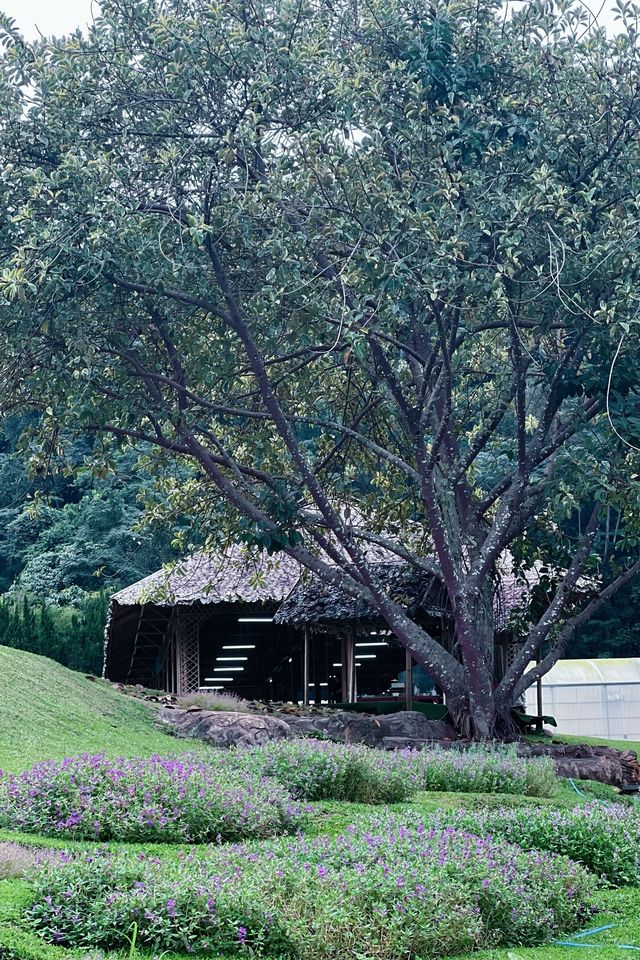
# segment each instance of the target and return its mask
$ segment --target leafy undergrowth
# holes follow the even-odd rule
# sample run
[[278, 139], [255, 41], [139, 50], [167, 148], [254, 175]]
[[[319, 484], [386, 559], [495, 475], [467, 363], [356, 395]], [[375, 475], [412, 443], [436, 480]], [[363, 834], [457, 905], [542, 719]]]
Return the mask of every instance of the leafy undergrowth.
[[33, 763], [48, 759], [60, 759], [71, 754], [103, 752], [110, 756], [148, 756], [157, 752], [168, 754], [188, 750], [192, 752], [207, 749], [196, 744], [182, 742], [156, 729], [153, 708], [145, 703], [117, 692], [108, 683], [87, 679], [83, 674], [70, 670], [47, 658], [0, 645], [0, 769], [18, 771]]
[[179, 842], [202, 843], [265, 837], [295, 831], [305, 816], [304, 806], [295, 802], [285, 787], [275, 780], [189, 755], [169, 758], [159, 757], [109, 760], [100, 755], [83, 755], [58, 762], [49, 761], [38, 764], [23, 773], [0, 778], [0, 825], [50, 836], [65, 836], [71, 839]]
[[[33, 898], [32, 888], [21, 879], [0, 883], [0, 960], [84, 960], [98, 960], [99, 952], [48, 946], [26, 927], [20, 915]], [[589, 955], [599, 960], [617, 960], [631, 951], [622, 952], [616, 944], [640, 945], [640, 890], [626, 889], [601, 892], [596, 898], [601, 912], [584, 923], [585, 930], [607, 923], [618, 923], [617, 928], [599, 934], [588, 941], [603, 944], [588, 948]], [[392, 810], [405, 816], [411, 812], [416, 818], [425, 817], [439, 809], [457, 810], [463, 805], [468, 809], [494, 809], [499, 805], [516, 810], [524, 809], [543, 810], [556, 806], [568, 810], [576, 801], [576, 794], [569, 785], [561, 784], [556, 798], [551, 801], [512, 796], [441, 794], [422, 794], [414, 802], [395, 805]], [[369, 805], [331, 801], [317, 803], [315, 816], [306, 829], [309, 836], [334, 836], [344, 832], [348, 824], [371, 819], [372, 809]], [[517, 946], [456, 955], [456, 960], [542, 960], [569, 960], [583, 956], [585, 948], [556, 947], [547, 944], [540, 947]], [[183, 856], [207, 857], [208, 847], [191, 848], [150, 844], [140, 845], [112, 843], [103, 845], [105, 849], [128, 853], [129, 857], [136, 851], [144, 851], [148, 857], [160, 858], [166, 863], [178, 864]], [[122, 950], [109, 950], [105, 955], [111, 960], [132, 956], [152, 960], [153, 952]], [[85, 847], [82, 843], [54, 842], [35, 837], [21, 838], [36, 846], [66, 846], [79, 851]], [[186, 960], [191, 954], [169, 951], [162, 960]], [[282, 953], [265, 954], [265, 960], [282, 960]], [[20, 835], [3, 833], [0, 838], [20, 839]], [[218, 960], [217, 954], [207, 953], [211, 960]], [[580, 789], [587, 791], [590, 784], [580, 784]], [[539, 897], [544, 903], [544, 893]]]
[[353, 827], [337, 838], [289, 838], [249, 845], [212, 847], [206, 857], [187, 857], [175, 862], [89, 851], [83, 857], [48, 862], [34, 880], [35, 898], [27, 916], [49, 940], [71, 946], [125, 947], [125, 931], [136, 928], [139, 942], [158, 951], [190, 947], [196, 952], [218, 951], [225, 957], [243, 956], [249, 951], [260, 957], [280, 954], [298, 960], [362, 958], [368, 960], [399, 960], [406, 957], [434, 958], [477, 946], [537, 943], [565, 929], [574, 930], [591, 915], [597, 879], [583, 867], [559, 856], [524, 851], [512, 844], [445, 827], [433, 829], [382, 814], [374, 824]]

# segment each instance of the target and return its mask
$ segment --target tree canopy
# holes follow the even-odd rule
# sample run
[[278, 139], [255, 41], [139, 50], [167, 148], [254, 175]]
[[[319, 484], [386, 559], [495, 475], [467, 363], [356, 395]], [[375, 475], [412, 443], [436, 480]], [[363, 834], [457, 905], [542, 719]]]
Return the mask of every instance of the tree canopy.
[[92, 442], [85, 437], [69, 441], [64, 457], [46, 471], [28, 472], [30, 439], [38, 434], [38, 418], [33, 414], [7, 418], [0, 433], [0, 643], [43, 654], [81, 671], [102, 672], [107, 595], [145, 576], [178, 556], [171, 541], [186, 528], [182, 518], [175, 516], [172, 525], [147, 523], [155, 500], [153, 479], [137, 468], [138, 454], [113, 451], [112, 471], [97, 477], [91, 467]]
[[[400, 0], [278, 0], [274, 3], [107, 0], [89, 35], [27, 46], [7, 22], [1, 84], [0, 150], [7, 161], [0, 180], [1, 317], [0, 342], [4, 406], [41, 410], [43, 462], [71, 431], [101, 437], [95, 458], [110, 463], [110, 440], [149, 445], [169, 503], [204, 514], [212, 538], [234, 535], [292, 555], [324, 580], [371, 599], [398, 637], [444, 688], [453, 714], [482, 737], [490, 734], [529, 684], [561, 656], [574, 631], [638, 572], [638, 481], [637, 278], [640, 265], [638, 8], [620, 3], [620, 32], [612, 40], [589, 28], [581, 4], [532, 2], [509, 18], [499, 2], [414, 4]], [[370, 562], [374, 546], [442, 578], [455, 624], [456, 649], [445, 650], [380, 585]], [[502, 676], [495, 677], [495, 586], [506, 567], [517, 573], [534, 565], [545, 600], [521, 618], [522, 646]], [[190, 476], [177, 483], [163, 468], [173, 459], [190, 465]]]
[[47, 474], [28, 472], [29, 445], [24, 442], [25, 435], [37, 436], [39, 426], [36, 417], [8, 418], [0, 438], [0, 593], [6, 591], [54, 604], [74, 603], [85, 592], [100, 590], [114, 591], [153, 572], [177, 555], [170, 543], [184, 526], [183, 518], [175, 517], [172, 527], [146, 524], [145, 503], [151, 512], [155, 497], [152, 478], [137, 469], [138, 455], [113, 451], [112, 471], [96, 477], [91, 469], [92, 445], [86, 438], [68, 444], [64, 459], [50, 464]]

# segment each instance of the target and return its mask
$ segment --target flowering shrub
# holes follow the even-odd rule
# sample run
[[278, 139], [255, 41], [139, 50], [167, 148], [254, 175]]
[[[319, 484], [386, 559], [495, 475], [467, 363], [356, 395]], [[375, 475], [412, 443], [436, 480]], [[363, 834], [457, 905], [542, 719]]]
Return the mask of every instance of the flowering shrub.
[[330, 799], [377, 803], [401, 802], [420, 790], [522, 794], [541, 796], [550, 796], [556, 783], [553, 763], [548, 757], [524, 759], [517, 756], [513, 749], [477, 747], [468, 751], [442, 750], [384, 752], [357, 745], [299, 739], [269, 743], [261, 747], [231, 753], [231, 762], [239, 767], [276, 779], [299, 797], [311, 800]]
[[101, 755], [84, 755], [59, 762], [45, 761], [18, 775], [5, 775], [0, 778], [0, 826], [52, 835], [62, 835], [76, 839], [176, 842], [202, 842], [267, 837], [296, 829], [304, 813], [284, 787], [274, 781], [185, 755], [179, 758], [107, 759]]
[[204, 710], [213, 711], [247, 713], [251, 713], [250, 702], [228, 690], [223, 692], [211, 690], [204, 692], [198, 692], [179, 696], [179, 707], [184, 708], [191, 706], [198, 706]]
[[557, 782], [552, 759], [545, 757], [522, 758], [518, 756], [512, 748], [496, 747], [492, 748], [476, 747], [466, 751], [434, 749], [414, 754], [414, 758], [421, 781], [421, 790], [436, 791], [523, 794], [534, 796], [550, 796]]
[[441, 811], [429, 819], [435, 828], [443, 828], [445, 824], [514, 842], [526, 849], [544, 850], [562, 854], [581, 862], [614, 885], [636, 884], [640, 873], [640, 811], [636, 808], [615, 804], [604, 804], [595, 802], [570, 809], [539, 808], [497, 809], [478, 811]]
[[273, 741], [261, 747], [235, 752], [235, 762], [262, 775], [274, 778], [298, 797], [310, 800], [330, 799], [369, 803], [391, 803], [403, 801], [421, 789], [418, 772], [415, 768], [413, 751], [390, 753], [373, 750], [365, 746], [312, 740], [297, 739], [289, 741]]
[[9, 841], [0, 841], [0, 880], [11, 879], [23, 876], [32, 872], [34, 866], [42, 862], [50, 855], [48, 851], [44, 853], [38, 850]]
[[35, 882], [35, 900], [30, 911], [31, 922], [51, 941], [71, 946], [122, 947], [135, 923], [139, 944], [158, 950], [213, 950], [217, 956], [231, 956], [246, 953], [312, 960], [404, 960], [442, 956], [487, 946], [536, 944], [578, 926], [589, 913], [596, 880], [582, 867], [564, 858], [524, 851], [505, 842], [482, 838], [461, 830], [407, 824], [388, 816], [370, 824], [349, 828], [340, 838], [291, 838], [254, 845], [218, 847], [202, 858], [191, 855], [179, 861], [162, 862], [139, 856], [92, 853], [52, 869], [47, 866]]

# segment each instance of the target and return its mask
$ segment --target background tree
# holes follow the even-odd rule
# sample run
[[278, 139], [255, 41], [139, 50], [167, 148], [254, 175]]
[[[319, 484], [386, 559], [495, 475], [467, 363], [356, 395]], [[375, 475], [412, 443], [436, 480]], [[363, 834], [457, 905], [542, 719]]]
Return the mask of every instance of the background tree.
[[[31, 417], [8, 420], [0, 436], [0, 591], [12, 589], [52, 603], [64, 603], [66, 590], [71, 598], [77, 590], [91, 592], [104, 588], [114, 591], [149, 574], [177, 555], [171, 546], [172, 532], [165, 527], [145, 523], [145, 502], [151, 512], [157, 495], [152, 478], [139, 468], [139, 456], [110, 450], [109, 470], [92, 470], [93, 448], [85, 436], [79, 443], [65, 438], [64, 455], [50, 460], [43, 469], [29, 473], [28, 464], [30, 448], [24, 437], [38, 436], [38, 418]], [[185, 524], [178, 515], [174, 520], [174, 534]]]
[[17, 418], [8, 418], [0, 435], [0, 642], [39, 653], [86, 672], [101, 672], [107, 595], [151, 573], [178, 555], [170, 542], [185, 529], [184, 520], [174, 516], [171, 526], [146, 523], [156, 499], [152, 479], [138, 467], [139, 456], [111, 451], [110, 470], [98, 477], [91, 469], [92, 443], [85, 437], [67, 443], [64, 457], [48, 463], [48, 468], [30, 474], [28, 467], [30, 436], [37, 435], [38, 417], [31, 414]]
[[[108, 0], [88, 37], [27, 47], [6, 24], [0, 138], [6, 164], [0, 187], [3, 297], [0, 344], [6, 407], [29, 405], [43, 411], [41, 454], [45, 463], [68, 430], [145, 443], [158, 450], [158, 476], [174, 457], [193, 468], [184, 484], [165, 480], [167, 499], [209, 505], [212, 537], [237, 536], [292, 555], [326, 582], [369, 600], [442, 687], [457, 723], [482, 737], [507, 724], [510, 705], [563, 654], [573, 632], [639, 571], [636, 439], [637, 276], [639, 264], [637, 7], [621, 5], [622, 32], [612, 40], [590, 31], [581, 5], [532, 2], [510, 20], [493, 0], [454, 6], [383, 2], [281, 0], [266, 4]], [[449, 653], [385, 592], [371, 562], [373, 545], [441, 577], [455, 623], [456, 649]], [[521, 618], [522, 650], [496, 686], [494, 657], [495, 594], [508, 550], [518, 572], [538, 560], [548, 593], [544, 607]], [[620, 518], [619, 537], [611, 545], [604, 504]]]
[[104, 591], [91, 594], [79, 592], [74, 607], [55, 605], [44, 602], [36, 604], [33, 597], [24, 597], [20, 600], [6, 595], [0, 599], [0, 643], [46, 656], [74, 669], [97, 675], [101, 675], [103, 662], [104, 628], [108, 604], [108, 594]]

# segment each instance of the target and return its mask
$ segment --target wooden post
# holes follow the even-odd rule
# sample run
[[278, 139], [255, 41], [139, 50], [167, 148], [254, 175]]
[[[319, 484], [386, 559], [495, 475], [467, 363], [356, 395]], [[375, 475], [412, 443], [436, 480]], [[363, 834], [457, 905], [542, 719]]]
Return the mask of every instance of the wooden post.
[[309, 625], [305, 624], [304, 629], [303, 656], [303, 704], [307, 706], [309, 702], [310, 662], [310, 635], [311, 633]]
[[352, 628], [348, 628], [346, 635], [347, 669], [348, 702], [353, 703], [357, 702], [357, 676], [355, 660], [355, 646], [354, 633]]
[[413, 663], [412, 656], [409, 650], [405, 649], [405, 698], [406, 710], [413, 710]]
[[347, 639], [346, 635], [343, 631], [340, 636], [341, 636], [341, 693], [342, 702], [345, 703], [349, 701], [349, 687], [348, 666]]
[[[537, 712], [538, 716], [536, 724], [536, 732], [540, 734], [543, 732], [543, 723], [542, 718], [543, 712], [542, 689], [542, 678], [540, 677], [536, 680], [537, 700]], [[541, 656], [538, 652], [537, 663], [539, 664], [541, 660]]]

